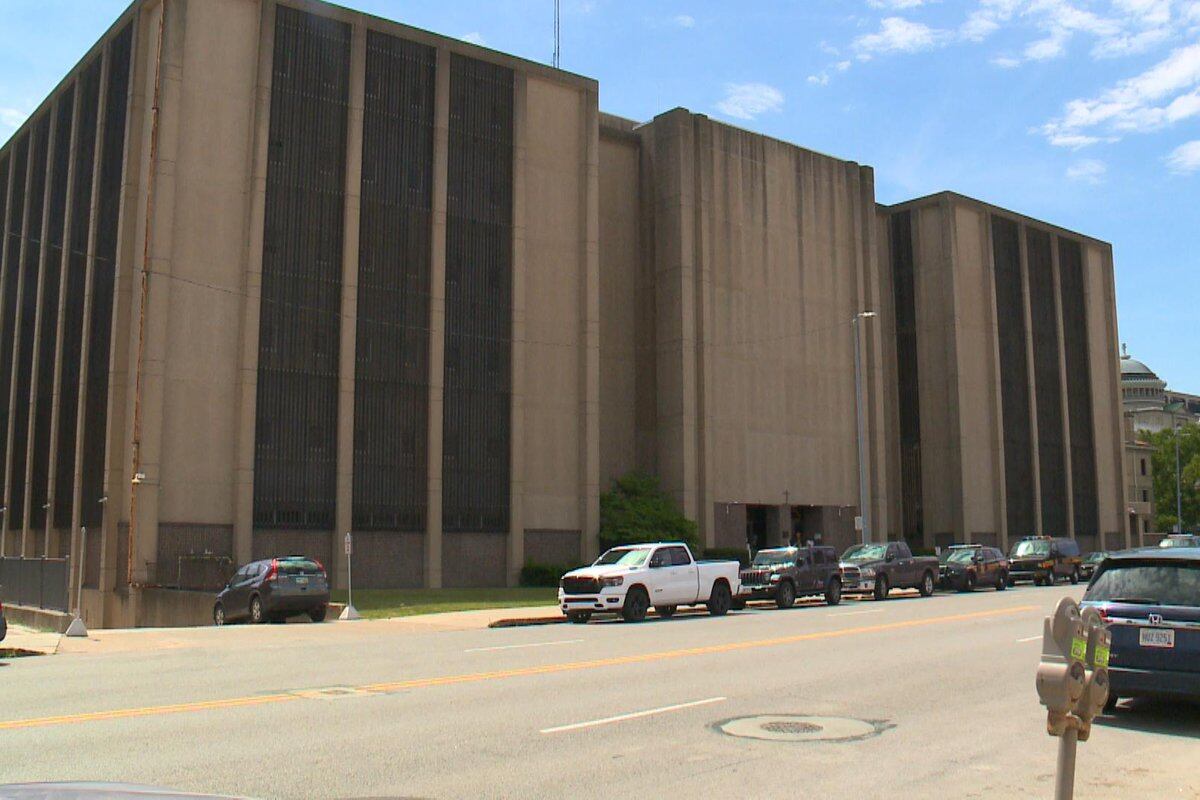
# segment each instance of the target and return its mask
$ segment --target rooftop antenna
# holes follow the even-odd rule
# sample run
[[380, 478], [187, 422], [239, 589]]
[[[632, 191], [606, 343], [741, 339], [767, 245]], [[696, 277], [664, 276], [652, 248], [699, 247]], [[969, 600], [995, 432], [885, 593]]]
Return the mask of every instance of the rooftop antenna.
[[555, 0], [554, 5], [554, 40], [553, 63], [554, 69], [559, 69], [561, 60], [560, 33], [560, 0]]

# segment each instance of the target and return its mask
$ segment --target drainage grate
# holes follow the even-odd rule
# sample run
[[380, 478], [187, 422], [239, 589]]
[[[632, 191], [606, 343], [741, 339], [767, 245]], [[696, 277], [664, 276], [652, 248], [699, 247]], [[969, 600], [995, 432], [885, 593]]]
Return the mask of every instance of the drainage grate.
[[770, 741], [797, 742], [851, 742], [873, 737], [894, 726], [885, 721], [866, 720], [838, 717], [789, 715], [758, 715], [727, 720], [716, 724], [715, 729], [724, 734], [737, 737]]

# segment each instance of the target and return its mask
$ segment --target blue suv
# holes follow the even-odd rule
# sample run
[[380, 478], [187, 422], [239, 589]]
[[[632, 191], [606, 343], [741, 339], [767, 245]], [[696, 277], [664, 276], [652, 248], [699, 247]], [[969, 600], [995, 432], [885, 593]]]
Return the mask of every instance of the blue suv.
[[1083, 599], [1085, 605], [1094, 606], [1109, 623], [1112, 636], [1110, 667], [1110, 694], [1107, 708], [1111, 710], [1122, 697], [1160, 697], [1200, 700], [1200, 547], [1173, 547], [1169, 548], [1146, 548], [1111, 554], [1100, 563]]

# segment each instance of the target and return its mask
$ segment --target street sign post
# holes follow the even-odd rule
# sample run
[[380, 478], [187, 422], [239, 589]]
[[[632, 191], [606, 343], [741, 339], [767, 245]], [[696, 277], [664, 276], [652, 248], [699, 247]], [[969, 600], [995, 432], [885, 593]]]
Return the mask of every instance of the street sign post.
[[361, 619], [361, 616], [354, 607], [352, 599], [352, 556], [353, 546], [351, 532], [346, 532], [344, 539], [344, 549], [346, 558], [347, 572], [347, 605], [339, 616], [339, 620], [348, 621]]

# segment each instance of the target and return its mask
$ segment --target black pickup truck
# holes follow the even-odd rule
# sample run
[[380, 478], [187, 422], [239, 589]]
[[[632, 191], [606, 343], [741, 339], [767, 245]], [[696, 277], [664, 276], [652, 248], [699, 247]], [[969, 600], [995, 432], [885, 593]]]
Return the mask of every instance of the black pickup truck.
[[872, 594], [876, 600], [886, 599], [891, 589], [918, 588], [922, 596], [933, 595], [939, 573], [939, 559], [934, 556], [914, 556], [906, 542], [896, 542], [859, 544], [848, 548], [841, 557], [845, 592], [859, 594]]
[[755, 554], [751, 564], [740, 572], [742, 592], [735, 602], [743, 607], [747, 600], [773, 599], [780, 609], [790, 608], [799, 596], [824, 596], [827, 605], [836, 605], [840, 602], [842, 590], [841, 574], [836, 551], [833, 547], [803, 546], [764, 549]]

